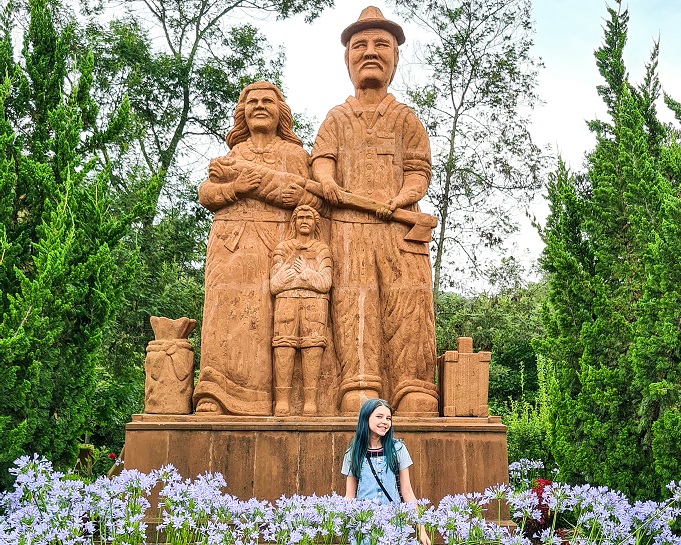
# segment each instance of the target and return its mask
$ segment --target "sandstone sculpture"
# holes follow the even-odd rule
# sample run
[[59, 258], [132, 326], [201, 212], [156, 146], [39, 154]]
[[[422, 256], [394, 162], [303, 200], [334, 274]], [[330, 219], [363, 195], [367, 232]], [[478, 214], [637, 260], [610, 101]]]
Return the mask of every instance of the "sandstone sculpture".
[[[418, 467], [438, 469], [414, 475], [414, 493], [435, 503], [448, 494], [480, 491], [508, 479], [506, 428], [499, 417], [486, 416], [489, 353], [473, 353], [471, 339], [460, 339], [457, 352], [447, 352], [439, 360], [442, 418], [420, 418], [438, 415], [438, 395], [434, 383], [435, 335], [427, 242], [436, 219], [419, 212], [416, 203], [426, 191], [430, 176], [428, 136], [411, 111], [386, 92], [398, 58], [398, 47], [404, 40], [402, 28], [384, 18], [377, 8], [367, 8], [341, 35], [355, 92], [343, 105], [333, 108], [321, 128], [313, 151], [313, 178], [309, 170], [309, 158], [291, 131], [291, 116], [278, 89], [265, 81], [244, 88], [227, 141], [232, 151], [210, 163], [209, 178], [200, 186], [199, 201], [215, 214], [208, 245], [200, 375], [194, 396], [196, 416], [137, 414], [126, 427], [125, 468], [146, 472], [172, 463], [186, 479], [205, 472], [219, 472], [226, 476], [227, 493], [245, 500], [255, 497], [272, 501], [284, 495], [342, 492], [344, 481], [337, 469], [355, 429], [354, 418], [335, 418], [341, 414], [356, 417], [361, 400], [380, 394], [396, 407], [401, 433]], [[488, 513], [495, 521], [507, 517], [505, 505], [500, 513]], [[300, 206], [291, 223], [291, 211], [300, 205], [310, 205], [322, 215]], [[311, 243], [304, 226], [315, 232]]]
[[314, 178], [321, 183], [325, 199], [334, 206], [343, 200], [343, 190], [384, 203], [375, 213], [333, 208], [330, 243], [334, 265], [331, 303], [334, 341], [341, 369], [339, 400], [341, 414], [356, 415], [364, 398], [380, 396], [388, 399], [402, 416], [438, 416], [438, 395], [434, 384], [435, 344], [431, 273], [428, 244], [405, 239], [409, 227], [389, 219], [399, 209], [418, 211], [417, 201], [425, 195], [431, 176], [429, 141], [425, 130], [412, 111], [386, 91], [398, 65], [398, 47], [405, 39], [402, 27], [384, 18], [377, 8], [369, 7], [342, 33], [341, 42], [346, 46], [345, 59], [356, 94], [329, 112], [318, 133], [312, 153], [312, 170]]
[[146, 349], [145, 370], [145, 412], [155, 414], [192, 414], [192, 396], [194, 380], [194, 355], [192, 346], [187, 339], [196, 326], [196, 321], [185, 317], [176, 320], [152, 316], [150, 320], [155, 336], [155, 340], [150, 341]]
[[441, 392], [441, 415], [447, 417], [489, 417], [488, 399], [490, 351], [473, 352], [473, 339], [469, 337], [458, 337], [457, 342], [457, 351], [446, 351], [438, 360], [439, 380]]
[[327, 327], [329, 292], [332, 280], [332, 261], [328, 246], [320, 240], [320, 218], [316, 209], [303, 204], [293, 211], [288, 237], [275, 248], [271, 273], [270, 288], [275, 298], [273, 347], [274, 351], [275, 400], [274, 416], [286, 416], [290, 414], [290, 399], [296, 350], [301, 352], [304, 398], [303, 415], [317, 415], [317, 384], [324, 350], [327, 345]]
[[[273, 306], [269, 286], [271, 252], [284, 237], [292, 208], [299, 204], [321, 205], [319, 199], [287, 181], [286, 172], [309, 178], [308, 156], [292, 129], [292, 115], [279, 89], [270, 83], [259, 82], [247, 86], [241, 93], [235, 113], [234, 127], [225, 138], [230, 149], [228, 156], [211, 161], [209, 177], [199, 188], [199, 203], [215, 213], [208, 243], [205, 278], [205, 301], [202, 330], [200, 376], [193, 396], [197, 414], [272, 415], [272, 366]], [[244, 163], [268, 168], [262, 171], [242, 167]]]
[[[336, 410], [342, 415], [355, 415], [365, 398], [379, 396], [389, 399], [400, 416], [437, 416], [439, 398], [434, 384], [435, 344], [431, 275], [428, 244], [435, 218], [420, 213], [416, 202], [425, 195], [431, 175], [429, 138], [412, 110], [388, 93], [404, 35], [400, 26], [384, 18], [379, 9], [370, 6], [341, 35], [347, 65], [356, 95], [331, 110], [320, 129], [310, 159], [292, 131], [291, 115], [278, 88], [263, 81], [244, 88], [235, 113], [235, 125], [226, 138], [231, 152], [211, 162], [208, 179], [199, 187], [199, 201], [215, 214], [208, 245], [200, 376], [194, 395], [196, 414], [289, 415], [294, 363], [300, 349], [305, 415], [317, 414], [315, 387], [322, 359], [333, 359], [340, 377]], [[288, 209], [303, 204], [330, 216], [330, 232], [316, 247], [324, 246], [335, 266], [322, 269], [333, 280], [289, 289], [284, 285], [303, 270], [300, 259], [297, 266], [285, 265], [301, 232], [274, 251], [284, 238], [290, 215]], [[332, 339], [327, 339], [327, 304], [330, 308]], [[270, 281], [270, 255], [275, 257]], [[277, 396], [273, 410], [273, 383]]]

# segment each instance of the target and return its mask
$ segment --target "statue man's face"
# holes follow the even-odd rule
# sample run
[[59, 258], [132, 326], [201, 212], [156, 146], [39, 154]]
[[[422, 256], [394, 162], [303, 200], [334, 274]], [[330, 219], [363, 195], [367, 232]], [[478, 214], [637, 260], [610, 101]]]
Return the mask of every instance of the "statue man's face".
[[396, 40], [390, 32], [382, 29], [367, 29], [353, 35], [348, 44], [346, 60], [351, 79], [356, 89], [378, 88], [387, 87], [391, 80], [397, 61], [397, 47]]
[[314, 213], [308, 210], [300, 210], [297, 214], [295, 222], [296, 232], [305, 235], [309, 235], [314, 233], [315, 225], [315, 218]]
[[275, 133], [279, 122], [279, 108], [277, 96], [273, 90], [261, 89], [257, 89], [249, 92], [246, 98], [245, 105], [245, 115], [247, 126], [251, 132]]

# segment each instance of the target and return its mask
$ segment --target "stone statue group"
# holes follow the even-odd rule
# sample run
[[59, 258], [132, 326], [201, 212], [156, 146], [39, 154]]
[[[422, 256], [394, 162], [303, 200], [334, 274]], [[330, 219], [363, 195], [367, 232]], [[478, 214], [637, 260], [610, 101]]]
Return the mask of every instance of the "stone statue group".
[[388, 93], [405, 37], [401, 26], [384, 18], [379, 9], [370, 6], [341, 34], [347, 68], [356, 93], [330, 111], [321, 126], [310, 156], [294, 133], [292, 115], [279, 88], [269, 82], [256, 82], [242, 90], [234, 115], [234, 126], [226, 138], [230, 153], [211, 162], [208, 179], [199, 186], [199, 203], [215, 213], [207, 251], [200, 371], [193, 398], [196, 415], [290, 415], [295, 362], [301, 360], [303, 416], [319, 415], [318, 396], [320, 370], [325, 365], [335, 371], [334, 414], [356, 415], [363, 401], [376, 396], [390, 400], [398, 416], [437, 416], [438, 396], [434, 381], [436, 353], [428, 237], [413, 234], [408, 224], [420, 225], [417, 203], [425, 194], [431, 177], [430, 150], [427, 134], [412, 110]]

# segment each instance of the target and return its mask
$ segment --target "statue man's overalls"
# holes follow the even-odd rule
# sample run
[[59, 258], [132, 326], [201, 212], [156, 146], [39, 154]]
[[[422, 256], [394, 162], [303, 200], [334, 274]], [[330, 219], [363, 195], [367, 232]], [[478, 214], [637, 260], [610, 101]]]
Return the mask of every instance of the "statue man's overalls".
[[[435, 347], [431, 271], [428, 244], [403, 241], [409, 228], [398, 223], [381, 221], [374, 214], [344, 209], [334, 209], [332, 215], [331, 246], [334, 265], [332, 308], [334, 343], [342, 367], [341, 400], [350, 392], [363, 392], [370, 396], [381, 396], [389, 400], [399, 413], [418, 412], [416, 407], [399, 406], [409, 394], [426, 395], [431, 400], [437, 397], [434, 381]], [[331, 110], [320, 129], [312, 153], [312, 160], [322, 157], [334, 159], [336, 163], [335, 181], [346, 190], [386, 203], [400, 192], [406, 172], [414, 171], [423, 173], [424, 186], [418, 190], [424, 195], [430, 178], [430, 149], [427, 134], [411, 109], [388, 94], [374, 111], [365, 110], [353, 96]]]

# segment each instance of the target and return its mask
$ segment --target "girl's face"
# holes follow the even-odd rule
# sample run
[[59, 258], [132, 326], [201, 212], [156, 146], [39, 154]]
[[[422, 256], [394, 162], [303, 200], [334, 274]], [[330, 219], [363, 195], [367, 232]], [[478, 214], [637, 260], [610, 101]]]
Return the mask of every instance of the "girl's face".
[[382, 438], [389, 430], [392, 424], [392, 415], [390, 409], [384, 406], [379, 406], [370, 414], [368, 425], [371, 434]]

